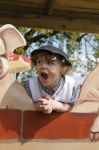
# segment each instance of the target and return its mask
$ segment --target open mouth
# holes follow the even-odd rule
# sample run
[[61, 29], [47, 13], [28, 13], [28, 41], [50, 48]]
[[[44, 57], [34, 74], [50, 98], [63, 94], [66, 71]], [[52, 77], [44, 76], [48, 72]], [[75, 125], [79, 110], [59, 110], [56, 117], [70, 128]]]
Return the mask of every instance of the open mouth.
[[42, 78], [46, 80], [47, 78], [48, 80], [48, 74], [44, 72], [42, 72], [41, 75]]

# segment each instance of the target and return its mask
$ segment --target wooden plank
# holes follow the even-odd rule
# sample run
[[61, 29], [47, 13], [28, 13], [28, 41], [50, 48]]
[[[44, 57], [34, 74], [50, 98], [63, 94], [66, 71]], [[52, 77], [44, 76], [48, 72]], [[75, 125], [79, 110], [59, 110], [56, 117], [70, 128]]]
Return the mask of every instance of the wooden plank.
[[92, 142], [92, 144], [89, 140], [87, 141], [79, 141], [79, 143], [77, 139], [77, 141], [72, 140], [74, 141], [69, 140], [71, 141], [65, 140], [41, 140], [37, 139], [39, 140], [35, 139], [37, 140], [28, 140], [22, 143], [18, 142], [3, 142], [1, 143], [0, 141], [0, 150], [99, 150], [99, 142]]
[[54, 112], [51, 114], [46, 114], [46, 115], [42, 113], [33, 111], [26, 111], [24, 112], [23, 123], [23, 138], [26, 139], [80, 139], [88, 139], [89, 137], [89, 131], [92, 125], [95, 118], [96, 118], [96, 114], [87, 114], [65, 113], [60, 113]]
[[38, 8], [47, 6], [48, 2], [47, 1], [49, 0], [38, 0], [40, 1], [34, 0], [27, 0], [29, 1], [25, 0], [20, 0], [16, 1], [18, 0], [10, 1], [12, 0], [8, 1], [4, 0], [0, 0], [0, 5], [2, 5], [0, 6], [5, 5], [6, 8], [7, 5], [19, 7], [24, 7], [22, 8], [26, 7], [29, 8], [27, 7], [33, 8], [37, 7]]
[[[8, 2], [4, 0], [4, 2], [2, 1], [0, 1], [0, 24], [11, 23], [17, 26], [25, 26], [29, 27], [30, 26], [36, 28], [42, 28], [58, 30], [65, 31], [87, 32], [92, 33], [99, 33], [99, 2], [96, 0], [94, 1], [90, 0], [84, 1], [86, 0], [75, 0], [75, 4], [73, 0], [65, 1], [66, 0], [59, 1], [61, 0], [55, 2], [54, 9], [53, 6], [52, 8], [53, 4], [52, 2], [48, 12], [48, 17], [47, 15], [48, 5], [48, 1], [44, 0], [37, 1], [35, 0], [34, 1], [30, 0], [28, 3], [26, 0], [18, 1], [13, 1], [11, 0]], [[96, 6], [93, 5], [95, 4]]]
[[43, 28], [56, 30], [65, 31], [69, 31], [82, 32], [95, 33], [99, 33], [99, 19], [98, 16], [96, 20], [85, 19], [87, 20], [83, 19], [84, 20], [78, 19], [68, 19], [66, 18], [62, 19], [42, 17], [38, 16], [24, 17], [17, 18], [16, 16], [10, 17], [9, 18], [5, 16], [6, 17], [0, 17], [0, 24], [4, 24], [9, 23], [13, 24], [17, 26], [24, 26], [38, 28]]
[[85, 9], [89, 8], [94, 9], [98, 9], [99, 7], [99, 1], [97, 0], [74, 0], [76, 1], [72, 0], [66, 0], [68, 1], [64, 0], [60, 0], [56, 1], [57, 8], [58, 6], [60, 9], [63, 8], [65, 9], [65, 7], [74, 8], [81, 8]]
[[55, 7], [56, 0], [50, 0], [48, 6], [48, 13], [46, 14], [51, 15], [52, 15], [54, 11]]
[[12, 140], [16, 139], [19, 140], [21, 137], [21, 111], [17, 110], [8, 110], [0, 109], [0, 140], [7, 140], [11, 139], [9, 140], [14, 139]]

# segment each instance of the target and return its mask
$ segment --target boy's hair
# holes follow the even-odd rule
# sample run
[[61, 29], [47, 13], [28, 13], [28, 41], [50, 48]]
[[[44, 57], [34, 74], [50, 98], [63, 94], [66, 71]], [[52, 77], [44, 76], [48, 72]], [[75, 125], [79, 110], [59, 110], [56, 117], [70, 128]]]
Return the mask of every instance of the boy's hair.
[[30, 56], [31, 57], [31, 61], [34, 62], [33, 60], [35, 55], [39, 53], [44, 52], [49, 53], [54, 55], [54, 54], [60, 57], [64, 63], [65, 64], [68, 66], [71, 66], [71, 63], [68, 58], [65, 52], [64, 53], [61, 49], [51, 46], [52, 45], [48, 45], [46, 46], [41, 46], [40, 48], [33, 50]]
[[37, 64], [37, 60], [40, 55], [43, 56], [45, 56], [46, 60], [53, 60], [54, 57], [58, 58], [59, 61], [60, 59], [60, 63], [64, 66], [70, 66], [71, 68], [71, 64], [69, 64], [67, 60], [64, 59], [61, 55], [49, 52], [43, 51], [41, 51], [35, 54], [36, 55], [31, 55], [31, 60], [33, 65], [35, 66]]

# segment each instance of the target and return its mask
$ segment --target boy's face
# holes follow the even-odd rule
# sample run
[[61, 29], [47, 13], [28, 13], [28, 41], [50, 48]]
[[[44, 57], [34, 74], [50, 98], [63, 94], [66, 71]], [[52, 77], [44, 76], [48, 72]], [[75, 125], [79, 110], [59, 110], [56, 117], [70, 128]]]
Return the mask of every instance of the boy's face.
[[36, 59], [37, 57], [37, 61], [35, 67], [37, 73], [40, 81], [42, 84], [43, 85], [49, 88], [52, 88], [55, 84], [56, 86], [56, 84], [60, 78], [62, 74], [62, 71], [64, 67], [62, 65], [60, 61], [56, 56], [49, 54], [48, 54], [44, 52], [40, 53], [35, 55], [37, 55]]

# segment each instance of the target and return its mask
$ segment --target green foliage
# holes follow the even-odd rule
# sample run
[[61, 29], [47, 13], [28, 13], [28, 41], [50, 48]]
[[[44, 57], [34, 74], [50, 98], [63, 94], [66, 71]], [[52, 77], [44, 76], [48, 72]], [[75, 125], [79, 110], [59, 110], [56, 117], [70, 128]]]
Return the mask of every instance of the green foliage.
[[21, 48], [17, 48], [14, 52], [16, 54], [24, 54], [24, 50], [21, 46]]
[[21, 72], [19, 76], [18, 75], [17, 79], [19, 82], [24, 81], [25, 81], [30, 78], [34, 73], [35, 75], [35, 70], [34, 69], [30, 69], [30, 70], [25, 72]]
[[[83, 76], [87, 74], [94, 68], [97, 62], [97, 60], [99, 57], [99, 35], [97, 34], [80, 33], [72, 32], [62, 32], [50, 30], [44, 29], [32, 28], [28, 28], [20, 27], [19, 30], [21, 31], [25, 38], [27, 42], [27, 46], [24, 48], [19, 48], [15, 50], [15, 53], [20, 54], [25, 54], [24, 51], [24, 50], [29, 52], [29, 54], [32, 48], [33, 50], [33, 45], [35, 42], [36, 46], [40, 46], [44, 41], [44, 39], [46, 39], [51, 36], [54, 37], [55, 37], [63, 42], [66, 49], [67, 55], [68, 55], [70, 60], [73, 65], [73, 71], [75, 71], [79, 73]], [[31, 75], [33, 72], [34, 71], [28, 73]], [[90, 56], [90, 55], [93, 57], [92, 59]], [[87, 60], [85, 61], [85, 63], [83, 59]], [[29, 75], [26, 75], [28, 79], [28, 77]], [[30, 51], [27, 50], [30, 49]], [[23, 74], [25, 74], [24, 72]]]
[[94, 56], [96, 59], [99, 58], [99, 46], [98, 48], [94, 50]]

